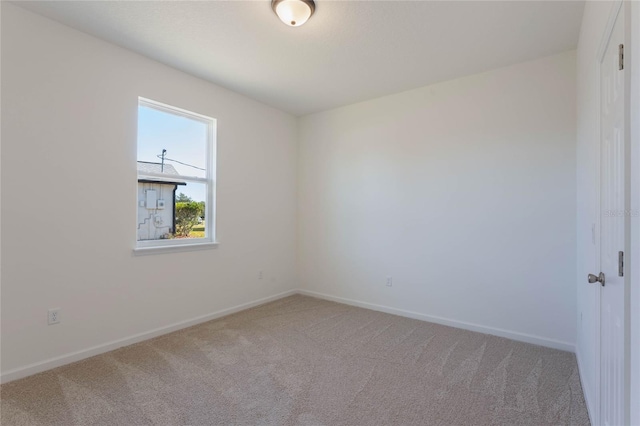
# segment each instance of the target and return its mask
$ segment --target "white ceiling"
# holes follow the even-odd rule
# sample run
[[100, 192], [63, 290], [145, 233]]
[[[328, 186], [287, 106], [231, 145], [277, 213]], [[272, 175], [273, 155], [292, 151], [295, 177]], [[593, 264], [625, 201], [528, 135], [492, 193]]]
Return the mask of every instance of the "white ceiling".
[[270, 0], [256, 1], [139, 1], [19, 2], [20, 6], [263, 102], [298, 116], [381, 96], [573, 49], [577, 43], [584, 1], [339, 1], [316, 0], [316, 12], [305, 25], [295, 28], [284, 25], [271, 10]]

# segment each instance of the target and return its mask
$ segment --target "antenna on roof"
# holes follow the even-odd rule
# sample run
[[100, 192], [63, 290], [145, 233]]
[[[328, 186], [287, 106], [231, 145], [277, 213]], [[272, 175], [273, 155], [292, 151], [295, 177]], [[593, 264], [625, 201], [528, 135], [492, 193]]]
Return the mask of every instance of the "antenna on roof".
[[157, 157], [162, 159], [162, 165], [161, 163], [162, 170], [163, 172], [165, 161], [169, 161], [177, 163], [186, 166], [194, 168], [199, 170], [206, 171], [206, 169], [186, 163], [173, 159], [166, 158], [165, 153], [166, 155], [166, 149], [163, 149], [162, 155], [158, 154]]
[[164, 173], [164, 167], [165, 157], [167, 150], [165, 149], [162, 150], [161, 159], [162, 159], [161, 166], [161, 173]]

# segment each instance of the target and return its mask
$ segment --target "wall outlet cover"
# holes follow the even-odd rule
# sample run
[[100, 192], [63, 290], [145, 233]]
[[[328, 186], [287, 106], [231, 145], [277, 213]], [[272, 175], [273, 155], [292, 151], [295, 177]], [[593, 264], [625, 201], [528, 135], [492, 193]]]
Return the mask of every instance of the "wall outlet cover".
[[48, 324], [51, 325], [60, 323], [60, 308], [54, 308], [48, 310]]

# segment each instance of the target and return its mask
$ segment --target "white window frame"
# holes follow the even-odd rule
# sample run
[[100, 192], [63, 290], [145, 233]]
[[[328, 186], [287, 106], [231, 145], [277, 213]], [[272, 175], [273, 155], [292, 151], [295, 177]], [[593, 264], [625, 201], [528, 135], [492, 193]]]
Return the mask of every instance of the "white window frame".
[[[189, 182], [206, 184], [207, 198], [205, 202], [205, 238], [179, 239], [137, 240], [137, 226], [135, 229], [136, 243], [134, 254], [148, 254], [160, 252], [169, 252], [202, 249], [216, 247], [218, 243], [215, 238], [216, 232], [216, 159], [217, 145], [216, 136], [217, 124], [216, 119], [146, 98], [138, 97], [138, 107], [143, 106], [167, 113], [180, 116], [207, 124], [207, 138], [205, 152], [207, 158], [206, 167], [206, 174], [205, 178], [180, 176], [180, 179]], [[167, 176], [162, 174], [146, 173], [144, 176], [166, 178]]]

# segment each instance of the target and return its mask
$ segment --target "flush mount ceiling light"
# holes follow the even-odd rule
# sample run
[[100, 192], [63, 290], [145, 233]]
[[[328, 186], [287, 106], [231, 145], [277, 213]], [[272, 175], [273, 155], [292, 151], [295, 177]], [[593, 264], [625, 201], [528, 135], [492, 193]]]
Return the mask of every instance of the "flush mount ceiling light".
[[311, 16], [315, 10], [315, 2], [312, 0], [272, 0], [271, 4], [272, 8], [281, 21], [290, 26], [294, 26], [294, 27], [303, 25]]

